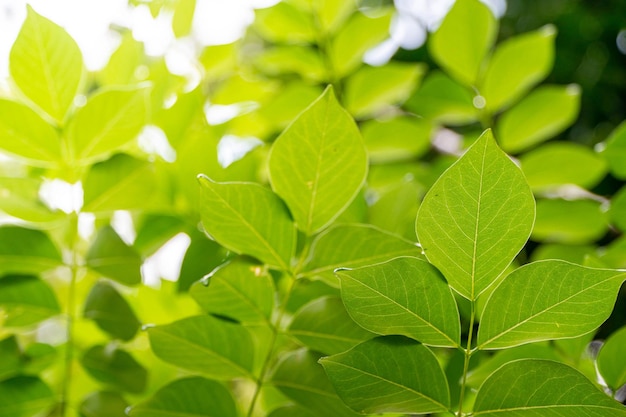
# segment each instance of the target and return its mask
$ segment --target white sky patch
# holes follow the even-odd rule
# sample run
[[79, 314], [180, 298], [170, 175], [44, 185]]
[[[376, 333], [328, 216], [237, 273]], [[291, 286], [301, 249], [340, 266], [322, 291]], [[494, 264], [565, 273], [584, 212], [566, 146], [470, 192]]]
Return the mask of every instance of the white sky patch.
[[128, 245], [132, 245], [136, 238], [136, 233], [133, 220], [131, 215], [129, 211], [122, 210], [118, 210], [113, 213], [110, 224], [123, 241]]
[[154, 287], [159, 287], [161, 278], [171, 281], [177, 281], [179, 277], [182, 263], [186, 252], [192, 240], [185, 233], [179, 233], [162, 246], [159, 250], [146, 260], [142, 266], [142, 275], [144, 284]]
[[258, 103], [252, 101], [236, 103], [227, 105], [212, 104], [207, 100], [203, 108], [207, 122], [212, 126], [223, 124], [236, 117], [252, 111], [259, 107]]
[[39, 198], [52, 210], [60, 210], [66, 213], [78, 212], [82, 208], [83, 202], [83, 191], [81, 182], [71, 184], [59, 179], [55, 179], [51, 180], [44, 180], [39, 191]]
[[145, 152], [152, 155], [157, 155], [167, 162], [174, 162], [176, 159], [176, 151], [171, 146], [163, 130], [157, 126], [153, 125], [146, 125], [138, 135], [138, 143], [140, 148]]
[[249, 152], [258, 146], [263, 145], [262, 141], [255, 137], [240, 137], [233, 135], [224, 135], [218, 144], [218, 161], [223, 168], [225, 168], [244, 157]]

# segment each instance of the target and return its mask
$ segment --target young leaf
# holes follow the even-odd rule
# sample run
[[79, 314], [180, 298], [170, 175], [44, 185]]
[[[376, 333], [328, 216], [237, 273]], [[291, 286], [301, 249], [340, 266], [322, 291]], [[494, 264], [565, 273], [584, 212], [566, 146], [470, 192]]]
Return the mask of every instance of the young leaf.
[[376, 119], [365, 122], [362, 126], [362, 134], [372, 163], [386, 163], [412, 159], [421, 156], [427, 152], [430, 147], [430, 139], [433, 132], [433, 126], [431, 122], [425, 119], [421, 118], [406, 116], [401, 116], [389, 119], [381, 120]]
[[60, 314], [61, 310], [56, 297], [51, 287], [45, 282], [34, 276], [9, 275], [0, 278], [0, 309], [4, 310], [5, 317], [3, 325], [9, 327], [15, 327], [28, 326], [36, 323], [55, 315]]
[[96, 391], [88, 395], [83, 401], [80, 406], [80, 413], [81, 417], [127, 417], [125, 411], [128, 407], [128, 403], [119, 393], [107, 391]]
[[16, 375], [20, 372], [22, 364], [22, 353], [17, 341], [16, 335], [12, 335], [0, 340], [0, 357], [3, 359], [0, 362], [0, 381], [5, 380]]
[[338, 103], [331, 87], [330, 87], [290, 125], [274, 143], [269, 158], [269, 170], [272, 187], [284, 200], [289, 208], [299, 229], [310, 235], [314, 234], [325, 227], [344, 211], [359, 191], [365, 179], [368, 163], [366, 150], [357, 126], [351, 117]]
[[330, 296], [317, 299], [307, 304], [296, 313], [288, 329], [289, 334], [309, 348], [322, 353], [330, 355], [346, 351], [357, 344], [374, 336], [374, 335], [356, 324], [349, 316], [340, 298]]
[[592, 331], [601, 325], [609, 316], [613, 308], [619, 288], [626, 278], [626, 273], [613, 270], [588, 268], [559, 260], [546, 260], [524, 265], [507, 276], [491, 295], [482, 314], [478, 335], [478, 348], [483, 349], [500, 349], [537, 341], [577, 337]]
[[149, 417], [178, 415], [189, 417], [237, 417], [237, 413], [232, 396], [228, 390], [218, 382], [199, 377], [189, 377], [175, 381], [158, 390], [151, 398], [131, 407], [128, 416], [133, 417]]
[[88, 267], [105, 276], [126, 285], [135, 285], [141, 282], [141, 268], [142, 260], [138, 253], [131, 247], [127, 245], [123, 241], [111, 226], [104, 226], [98, 233], [95, 240], [89, 249], [86, 256], [86, 263]]
[[600, 202], [589, 199], [572, 200], [558, 199], [542, 199], [537, 202], [536, 211], [536, 220], [532, 235], [533, 240], [574, 244], [588, 244], [600, 239], [606, 232], [608, 228], [608, 217]]
[[617, 128], [616, 127], [606, 141], [606, 147], [602, 153], [609, 165], [612, 174], [616, 177], [623, 180], [626, 179], [626, 164], [623, 163], [626, 157], [626, 121], [620, 124]]
[[503, 366], [488, 378], [478, 391], [472, 416], [481, 417], [498, 417], [503, 415], [521, 417], [538, 417], [542, 416], [565, 417], [577, 417], [602, 416], [621, 417], [626, 416], [626, 408], [608, 397], [600, 391], [584, 375], [564, 364], [552, 361], [527, 359], [511, 362]]
[[146, 389], [148, 371], [140, 364], [127, 352], [115, 347], [113, 344], [108, 346], [99, 345], [89, 348], [85, 353], [81, 360], [81, 364], [90, 375], [99, 381], [123, 391], [127, 391], [133, 393], [141, 393]]
[[236, 259], [214, 271], [209, 275], [192, 285], [189, 293], [199, 305], [207, 312], [228, 317], [244, 323], [258, 323], [269, 322], [273, 307], [275, 291], [272, 279], [268, 272], [260, 265], [241, 259]]
[[216, 241], [225, 247], [236, 252], [250, 255], [273, 267], [284, 270], [288, 270], [295, 247], [296, 231], [287, 209], [281, 200], [269, 190], [255, 183], [217, 183], [204, 176], [199, 177], [202, 193], [202, 204], [200, 208], [204, 228]]
[[511, 153], [519, 153], [560, 133], [572, 124], [578, 115], [580, 104], [581, 91], [579, 86], [575, 85], [567, 86], [543, 86], [538, 88], [504, 114], [498, 121], [496, 129], [500, 144], [505, 151]]
[[256, 11], [257, 17], [254, 24], [255, 29], [266, 39], [276, 43], [309, 43], [316, 39], [317, 34], [311, 17], [294, 5], [284, 2], [280, 2], [269, 8], [260, 9]]
[[47, 234], [41, 231], [15, 226], [4, 226], [0, 228], [0, 274], [14, 273], [35, 274], [63, 265], [60, 252], [51, 241]]
[[347, 352], [324, 358], [320, 361], [341, 399], [353, 409], [363, 414], [378, 413], [395, 413], [422, 414], [448, 411], [450, 404], [450, 396], [446, 378], [435, 356], [429, 349], [415, 341], [399, 336], [380, 337], [361, 343]]
[[521, 171], [497, 146], [490, 131], [486, 131], [453, 166], [449, 168], [429, 190], [418, 212], [416, 226], [417, 235], [426, 256], [444, 275], [453, 289], [466, 298], [474, 300], [497, 279], [525, 244], [533, 227], [534, 215], [534, 199]]
[[493, 44], [497, 33], [497, 21], [487, 6], [478, 0], [457, 0], [442, 22], [440, 27], [431, 36], [429, 44], [429, 50], [434, 60], [451, 75], [463, 83], [469, 86], [475, 85], [481, 65], [486, 54]]
[[353, 268], [378, 263], [399, 256], [421, 256], [421, 248], [414, 243], [393, 234], [384, 231], [370, 225], [360, 224], [347, 224], [334, 226], [317, 236], [311, 246], [310, 255], [303, 269], [302, 275], [309, 277], [319, 277], [331, 285], [337, 286], [337, 279], [333, 274], [336, 268]]
[[79, 87], [83, 72], [82, 56], [77, 44], [67, 33], [64, 29], [35, 12], [32, 7], [27, 6], [27, 17], [10, 52], [9, 66], [12, 79], [24, 94], [58, 122], [62, 123], [69, 108], [72, 104]]
[[182, 368], [203, 374], [218, 380], [227, 380], [239, 377], [251, 377], [253, 362], [253, 350], [252, 339], [248, 331], [240, 325], [234, 324], [209, 316], [193, 316], [170, 324], [153, 327], [148, 329], [148, 333], [152, 349], [156, 356], [165, 361]]
[[222, 264], [233, 254], [213, 240], [209, 239], [206, 235], [198, 230], [190, 234], [191, 240], [190, 244], [185, 253], [181, 267], [178, 282], [178, 292], [185, 292], [189, 291], [193, 284]]
[[99, 328], [106, 332], [113, 337], [126, 341], [132, 340], [139, 329], [141, 324], [133, 311], [127, 302], [113, 286], [103, 281], [98, 281], [92, 288], [85, 302], [83, 315], [84, 317], [95, 321]]
[[337, 275], [341, 282], [341, 294], [348, 313], [358, 324], [370, 331], [385, 335], [404, 335], [428, 345], [456, 347], [460, 341], [460, 330], [459, 315], [454, 297], [449, 287], [437, 269], [425, 261], [411, 257], [400, 257], [387, 262], [355, 269], [340, 270]]
[[615, 392], [626, 383], [626, 363], [623, 359], [626, 355], [626, 326], [611, 334], [602, 347], [597, 356], [597, 366], [600, 373], [607, 384]]
[[37, 377], [31, 376], [18, 376], [0, 382], [0, 414], [4, 417], [30, 417], [34, 415], [38, 415], [51, 407], [55, 401], [55, 395], [49, 387]]

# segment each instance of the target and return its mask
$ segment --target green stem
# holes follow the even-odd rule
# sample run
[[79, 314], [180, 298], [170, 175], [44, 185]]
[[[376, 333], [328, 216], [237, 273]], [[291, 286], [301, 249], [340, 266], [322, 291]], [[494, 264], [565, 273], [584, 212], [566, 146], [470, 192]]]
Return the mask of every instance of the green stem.
[[470, 319], [468, 335], [466, 348], [464, 350], [464, 355], [465, 355], [463, 371], [462, 380], [459, 399], [459, 409], [456, 417], [463, 417], [463, 404], [465, 397], [465, 393], [467, 376], [469, 369], [469, 365], [471, 357], [473, 353], [471, 348], [473, 336], [473, 331], [475, 320], [475, 302], [471, 300], [471, 308]]

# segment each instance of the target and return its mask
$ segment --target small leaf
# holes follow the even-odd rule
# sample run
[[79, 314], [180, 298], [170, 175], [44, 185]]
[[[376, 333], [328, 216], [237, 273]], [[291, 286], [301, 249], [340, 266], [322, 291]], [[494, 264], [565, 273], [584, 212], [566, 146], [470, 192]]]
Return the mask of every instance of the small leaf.
[[589, 268], [558, 260], [546, 260], [524, 265], [507, 276], [491, 295], [482, 314], [478, 335], [478, 348], [483, 349], [499, 349], [537, 341], [577, 337], [592, 331], [601, 325], [609, 316], [613, 308], [619, 288], [626, 278], [626, 273], [614, 270]]
[[103, 383], [121, 390], [136, 393], [140, 393], [144, 391], [146, 387], [148, 374], [146, 369], [133, 358], [130, 354], [123, 350], [118, 348], [112, 344], [108, 346], [99, 345], [93, 346], [87, 350], [81, 360], [81, 364], [92, 377]]
[[48, 318], [61, 313], [61, 309], [54, 292], [48, 284], [34, 276], [9, 275], [0, 278], [0, 309], [4, 310], [6, 317], [3, 325], [9, 327], [17, 327], [33, 325]]
[[105, 276], [126, 285], [135, 285], [141, 282], [141, 269], [142, 260], [138, 253], [131, 247], [127, 245], [123, 241], [111, 226], [104, 226], [98, 233], [86, 256], [86, 263], [88, 267]]
[[374, 336], [359, 326], [351, 319], [339, 297], [321, 297], [307, 304], [296, 313], [288, 329], [289, 334], [310, 349], [330, 355], [346, 351], [359, 343]]
[[592, 200], [540, 199], [536, 205], [537, 213], [535, 225], [532, 234], [532, 239], [537, 241], [554, 242], [573, 244], [584, 244], [591, 243], [601, 238], [606, 232], [608, 228], [608, 217], [600, 202]]
[[543, 86], [538, 88], [504, 114], [498, 121], [496, 128], [497, 135], [503, 150], [510, 153], [518, 153], [547, 140], [560, 133], [572, 124], [578, 116], [581, 90], [576, 84], [567, 86]]
[[255, 29], [266, 39], [275, 43], [308, 43], [314, 41], [317, 35], [311, 17], [290, 3], [280, 2], [271, 7], [256, 10], [256, 18], [254, 24]]
[[430, 138], [433, 131], [433, 126], [429, 121], [420, 118], [404, 116], [400, 116], [391, 119], [383, 120], [376, 119], [365, 122], [362, 126], [362, 134], [372, 163], [380, 163], [393, 162], [401, 160], [410, 160], [418, 157], [426, 153], [430, 146]]
[[351, 117], [338, 103], [330, 86], [326, 91], [293, 122], [274, 143], [269, 158], [269, 170], [272, 187], [287, 204], [299, 229], [310, 235], [314, 234], [324, 228], [346, 209], [362, 187], [367, 171], [367, 156], [365, 147], [357, 126]]
[[443, 273], [452, 288], [467, 299], [474, 300], [496, 280], [526, 243], [532, 229], [534, 218], [534, 199], [521, 171], [497, 146], [490, 131], [486, 131], [455, 164], [450, 167], [431, 188], [425, 197], [418, 212], [416, 226], [417, 235], [427, 259]]
[[4, 417], [31, 417], [34, 415], [38, 415], [51, 407], [55, 401], [55, 395], [49, 387], [37, 377], [31, 376], [18, 376], [7, 380], [0, 381], [0, 414]]
[[349, 314], [358, 324], [370, 331], [385, 335], [404, 335], [428, 345], [454, 347], [458, 346], [460, 341], [460, 329], [459, 314], [454, 297], [449, 287], [437, 269], [425, 261], [410, 257], [401, 257], [379, 264], [353, 269], [338, 271], [337, 275], [341, 282], [341, 294]]
[[353, 268], [378, 263], [399, 256], [421, 256], [421, 249], [416, 244], [391, 233], [386, 232], [370, 225], [360, 224], [348, 224], [334, 226], [317, 236], [313, 242], [310, 251], [310, 255], [304, 267], [303, 275], [309, 277], [320, 277], [326, 282], [337, 287], [337, 279], [333, 274], [336, 268]]
[[161, 213], [146, 213], [137, 224], [137, 234], [133, 246], [143, 257], [147, 257], [153, 254], [167, 242], [177, 234], [185, 230], [185, 221], [176, 215]]
[[429, 349], [415, 341], [398, 336], [376, 338], [358, 345], [347, 352], [320, 359], [321, 363], [342, 400], [354, 410], [364, 414], [387, 413], [423, 414], [447, 411], [451, 402], [446, 378], [435, 356]]
[[622, 187], [612, 196], [610, 204], [610, 208], [609, 212], [611, 223], [616, 226], [622, 231], [626, 231], [626, 187]]
[[41, 231], [15, 226], [2, 226], [0, 229], [0, 274], [14, 273], [37, 274], [57, 267], [63, 265], [59, 251], [52, 242], [47, 234]]
[[612, 174], [616, 177], [623, 180], [626, 179], [626, 166], [623, 162], [626, 158], [626, 122], [622, 122], [617, 128], [616, 127], [606, 141], [606, 146], [602, 153], [608, 162]]
[[615, 392], [626, 383], [626, 363], [623, 359], [626, 355], [626, 327], [623, 327], [610, 335], [603, 345], [597, 356], [597, 362], [598, 370], [609, 387]]
[[62, 123], [69, 108], [72, 104], [83, 75], [83, 65], [81, 52], [77, 44], [67, 33], [64, 29], [34, 11], [32, 7], [27, 6], [27, 17], [10, 52], [9, 65], [12, 79], [24, 94], [58, 122]]
[[238, 253], [244, 253], [255, 257], [271, 266], [284, 270], [288, 270], [295, 247], [296, 231], [285, 205], [273, 192], [255, 183], [217, 183], [204, 176], [199, 176], [202, 193], [202, 204], [200, 209], [202, 217], [202, 223], [207, 232], [219, 243], [225, 247]]
[[210, 239], [203, 233], [197, 231], [191, 234], [191, 242], [185, 253], [181, 267], [178, 282], [178, 291], [181, 292], [189, 291], [193, 284], [222, 264], [233, 255], [216, 242]]
[[546, 360], [525, 359], [508, 363], [500, 368], [486, 380], [478, 392], [472, 416], [485, 417], [495, 417], [504, 415], [520, 417], [539, 417], [543, 416], [568, 417], [610, 416], [615, 417], [626, 416], [626, 408], [608, 397], [594, 386], [584, 375], [564, 364]]
[[253, 354], [252, 338], [247, 330], [243, 326], [226, 322], [210, 316], [193, 316], [170, 324], [153, 327], [148, 329], [151, 347], [156, 356], [165, 361], [182, 368], [201, 373], [215, 379], [222, 380], [228, 380], [239, 377], [251, 377]]
[[431, 36], [429, 44], [429, 50], [434, 60], [452, 76], [468, 86], [475, 85], [481, 65], [486, 54], [493, 44], [497, 33], [497, 21], [492, 13], [486, 5], [477, 0], [457, 0], [437, 30]]
[[92, 288], [86, 300], [83, 313], [84, 317], [95, 321], [99, 328], [106, 332], [113, 337], [126, 341], [133, 339], [139, 329], [141, 324], [128, 303], [113, 286], [103, 281], [98, 281]]
[[244, 323], [268, 323], [273, 309], [275, 291], [272, 279], [268, 272], [260, 265], [244, 260], [236, 259], [214, 271], [191, 287], [190, 294], [199, 305], [207, 312], [231, 318]]
[[0, 381], [5, 380], [18, 374], [20, 371], [22, 363], [22, 354], [15, 335], [12, 335], [0, 340], [0, 356], [2, 359], [0, 362]]
[[224, 386], [217, 382], [198, 377], [189, 377], [175, 381], [158, 390], [151, 398], [131, 407], [128, 416], [133, 417], [154, 417], [179, 415], [189, 417], [236, 417], [238, 414], [231, 394]]
[[125, 411], [128, 407], [128, 403], [124, 399], [119, 393], [106, 391], [96, 391], [85, 397], [80, 406], [80, 413], [81, 417], [126, 417]]

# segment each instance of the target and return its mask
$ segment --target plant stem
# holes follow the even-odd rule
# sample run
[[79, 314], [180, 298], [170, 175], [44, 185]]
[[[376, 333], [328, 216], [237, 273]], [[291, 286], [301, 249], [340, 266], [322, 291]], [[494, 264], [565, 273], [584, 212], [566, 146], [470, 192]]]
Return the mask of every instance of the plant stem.
[[475, 320], [475, 301], [471, 301], [470, 314], [470, 319], [467, 342], [466, 348], [464, 350], [464, 356], [465, 354], [461, 387], [460, 391], [459, 404], [459, 409], [456, 417], [463, 417], [463, 405], [465, 394], [467, 376], [469, 368], [469, 364], [471, 357], [473, 353], [471, 347], [473, 336], [473, 331]]

